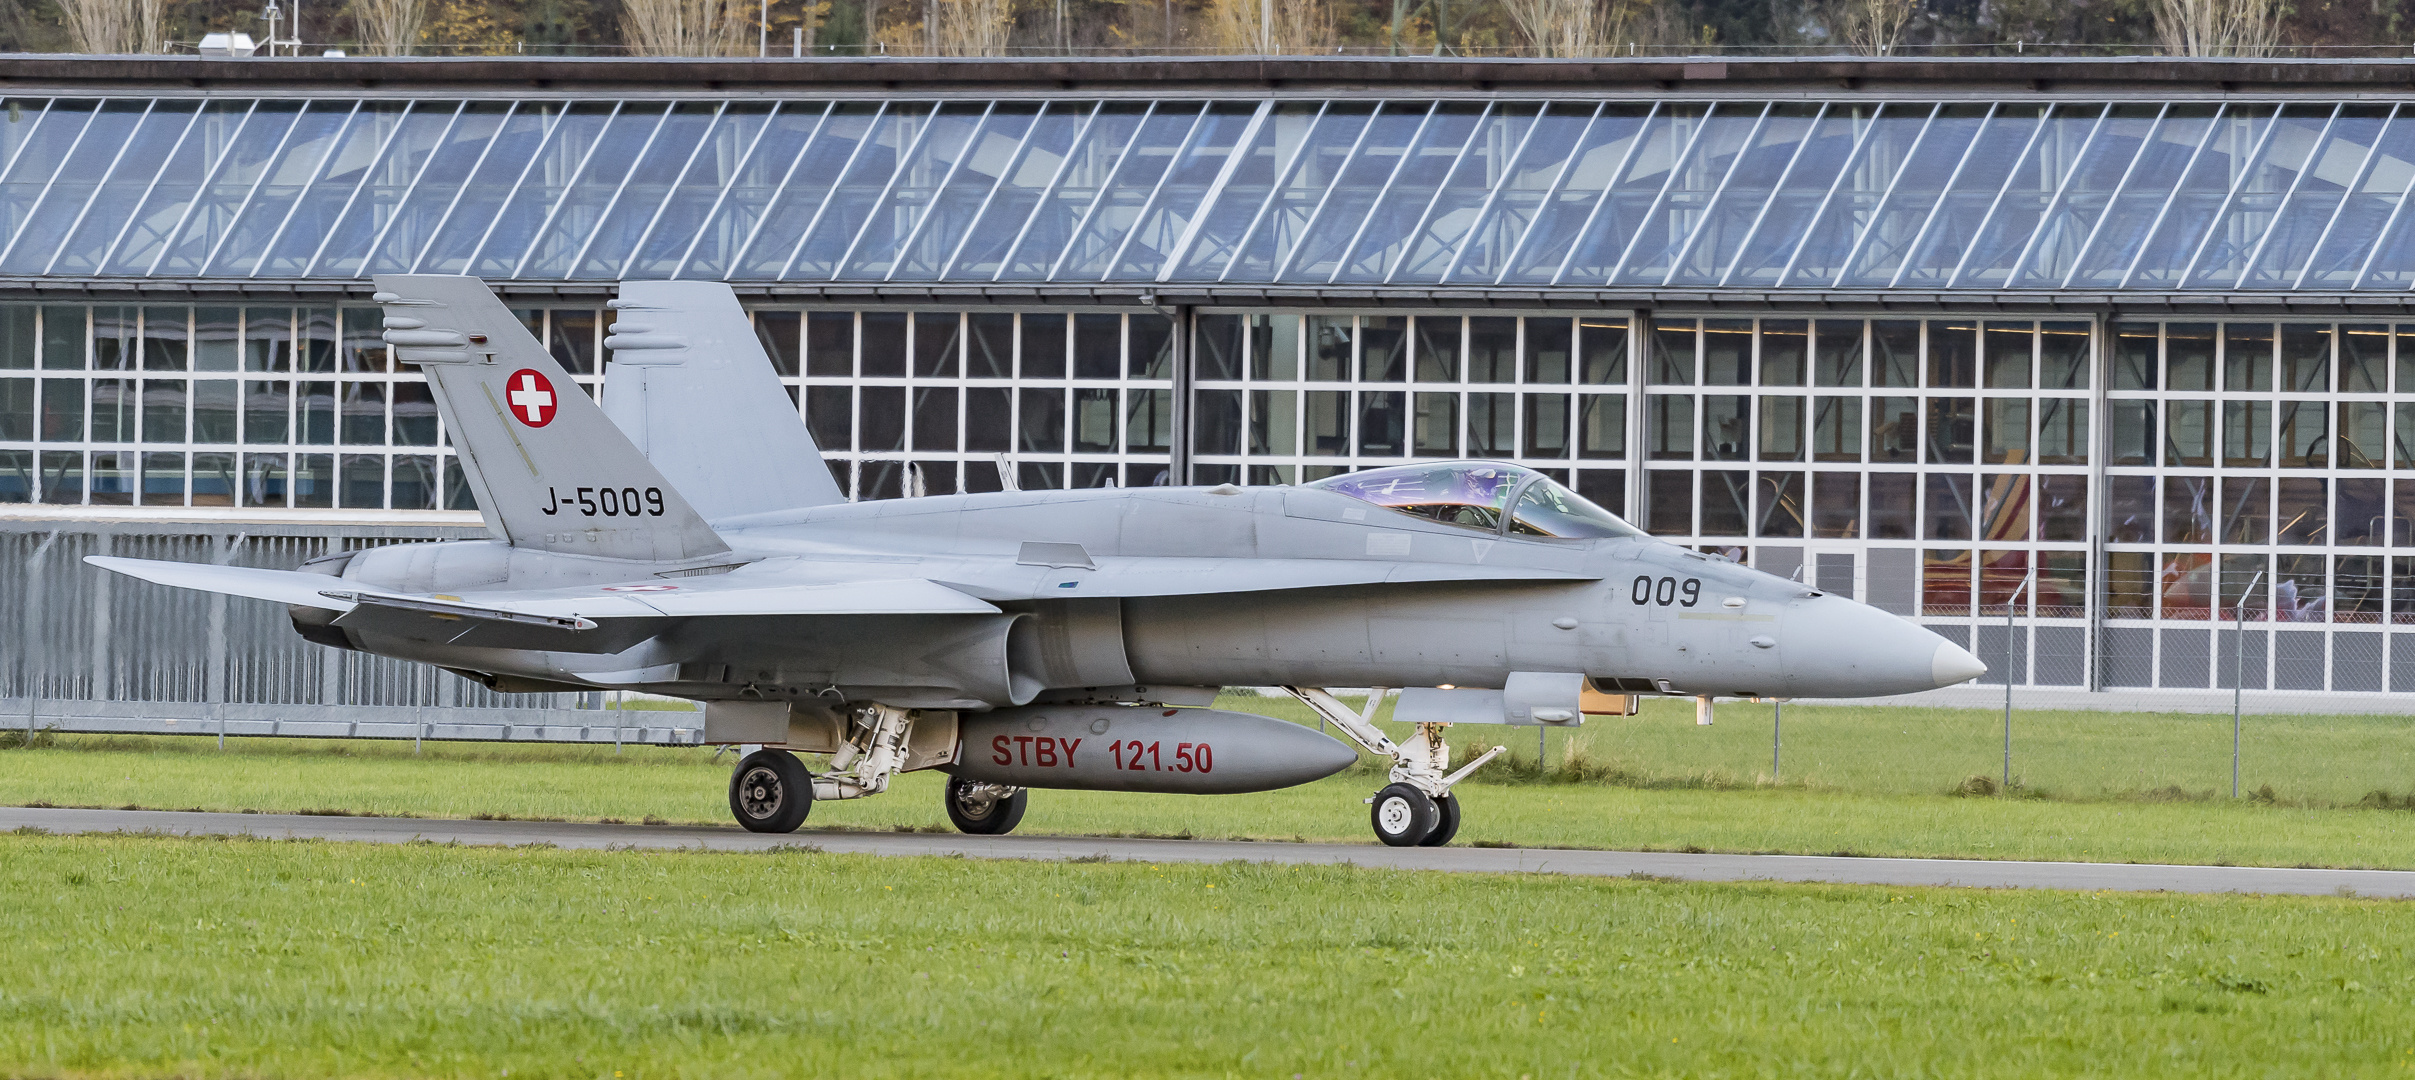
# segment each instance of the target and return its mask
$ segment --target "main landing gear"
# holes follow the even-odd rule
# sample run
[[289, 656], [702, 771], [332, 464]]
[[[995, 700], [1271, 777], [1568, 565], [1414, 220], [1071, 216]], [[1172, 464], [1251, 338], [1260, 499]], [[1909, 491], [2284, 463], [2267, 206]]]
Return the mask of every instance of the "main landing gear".
[[[917, 757], [911, 749], [914, 713], [875, 703], [855, 712], [846, 722], [828, 771], [818, 776], [809, 773], [793, 752], [773, 747], [760, 748], [744, 756], [730, 778], [729, 803], [734, 817], [745, 830], [762, 833], [791, 833], [805, 822], [815, 801], [863, 798], [885, 792], [894, 776], [908, 767], [927, 768], [953, 758], [934, 759], [926, 752]], [[1002, 835], [1014, 830], [1024, 815], [1029, 793], [1023, 789], [951, 777], [943, 798], [948, 818], [965, 834]]]
[[1363, 711], [1354, 712], [1323, 689], [1285, 686], [1281, 688], [1301, 700], [1350, 739], [1371, 753], [1391, 758], [1390, 783], [1369, 800], [1371, 824], [1378, 839], [1388, 846], [1442, 846], [1454, 839], [1462, 819], [1452, 787], [1506, 749], [1497, 745], [1447, 775], [1449, 750], [1441, 723], [1419, 723], [1417, 733], [1405, 744], [1396, 744], [1371, 722], [1386, 690], [1371, 689]]

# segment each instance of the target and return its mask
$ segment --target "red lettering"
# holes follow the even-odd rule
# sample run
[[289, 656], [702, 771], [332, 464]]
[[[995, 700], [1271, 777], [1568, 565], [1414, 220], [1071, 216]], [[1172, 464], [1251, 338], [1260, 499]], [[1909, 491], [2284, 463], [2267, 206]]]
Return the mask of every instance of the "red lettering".
[[1009, 747], [1009, 736], [1001, 734], [993, 738], [993, 763], [1002, 766], [1011, 764], [1013, 759]]
[[1110, 743], [1110, 749], [1116, 760], [1116, 767], [1119, 771], [1124, 768], [1122, 755], [1123, 743], [1120, 739]]
[[1034, 738], [1028, 736], [1015, 736], [1014, 741], [1017, 745], [1017, 751], [1021, 764], [1027, 766], [1031, 765], [1030, 745]]
[[1055, 767], [1057, 763], [1057, 741], [1051, 737], [1039, 737], [1034, 740], [1035, 760], [1036, 764], [1043, 767]]
[[1196, 746], [1196, 758], [1199, 772], [1204, 773], [1212, 772], [1212, 755], [1210, 745], [1202, 742]]
[[1161, 744], [1153, 741], [1149, 745], [1149, 750], [1152, 771], [1164, 771], [1160, 755]]
[[1071, 768], [1075, 767], [1074, 753], [1082, 740], [1078, 739], [1061, 740], [1060, 745], [1064, 752], [1066, 767]]
[[1191, 750], [1193, 744], [1187, 743], [1182, 743], [1178, 745], [1176, 756], [1177, 764], [1176, 771], [1187, 773], [1193, 770]]

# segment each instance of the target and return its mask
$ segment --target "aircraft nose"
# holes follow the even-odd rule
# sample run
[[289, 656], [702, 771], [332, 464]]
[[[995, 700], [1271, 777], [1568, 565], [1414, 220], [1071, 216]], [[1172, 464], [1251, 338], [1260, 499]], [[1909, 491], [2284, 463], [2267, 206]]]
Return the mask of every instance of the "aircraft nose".
[[1930, 664], [1932, 678], [1936, 687], [1945, 687], [1968, 681], [1986, 673], [1989, 668], [1971, 653], [1949, 641], [1940, 639]]
[[1784, 615], [1781, 632], [1785, 681], [1794, 697], [1877, 697], [1918, 692], [1961, 683], [1985, 673], [1988, 668], [1966, 650], [1926, 628], [1905, 619], [1843, 597], [1828, 595], [1803, 601]]

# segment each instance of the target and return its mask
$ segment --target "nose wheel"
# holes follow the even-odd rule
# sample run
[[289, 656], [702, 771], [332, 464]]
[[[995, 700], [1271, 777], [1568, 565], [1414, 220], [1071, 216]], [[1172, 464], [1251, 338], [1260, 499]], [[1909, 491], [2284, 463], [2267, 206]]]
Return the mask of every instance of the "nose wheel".
[[1456, 837], [1462, 814], [1451, 788], [1506, 749], [1497, 745], [1448, 774], [1449, 750], [1441, 723], [1419, 723], [1417, 733], [1404, 744], [1395, 743], [1371, 722], [1385, 690], [1371, 690], [1364, 710], [1353, 711], [1322, 689], [1283, 686], [1364, 750], [1391, 759], [1390, 783], [1369, 800], [1371, 825], [1379, 841], [1391, 847], [1443, 846]]
[[742, 758], [732, 775], [729, 792], [729, 805], [739, 824], [751, 833], [792, 833], [807, 819], [813, 799], [813, 781], [799, 760], [786, 750], [762, 749]]

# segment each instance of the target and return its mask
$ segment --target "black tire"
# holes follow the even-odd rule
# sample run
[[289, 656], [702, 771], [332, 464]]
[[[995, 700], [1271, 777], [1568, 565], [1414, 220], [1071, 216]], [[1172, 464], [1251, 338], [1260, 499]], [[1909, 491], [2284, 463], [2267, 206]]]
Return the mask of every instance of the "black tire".
[[962, 833], [974, 835], [1005, 835], [1015, 829], [1027, 810], [1028, 789], [1016, 789], [1011, 795], [991, 800], [984, 806], [968, 797], [975, 782], [960, 778], [950, 778], [942, 802], [951, 821]]
[[1419, 846], [1440, 824], [1440, 810], [1432, 799], [1414, 787], [1396, 783], [1378, 791], [1371, 808], [1371, 824], [1379, 840], [1390, 847]]
[[1434, 831], [1421, 841], [1419, 846], [1432, 847], [1445, 846], [1454, 839], [1461, 823], [1461, 808], [1454, 795], [1446, 795], [1436, 801], [1439, 813], [1438, 823]]
[[779, 749], [762, 749], [746, 756], [733, 771], [729, 791], [729, 804], [735, 818], [748, 831], [760, 833], [793, 833], [807, 818], [813, 801], [812, 778], [795, 755]]

